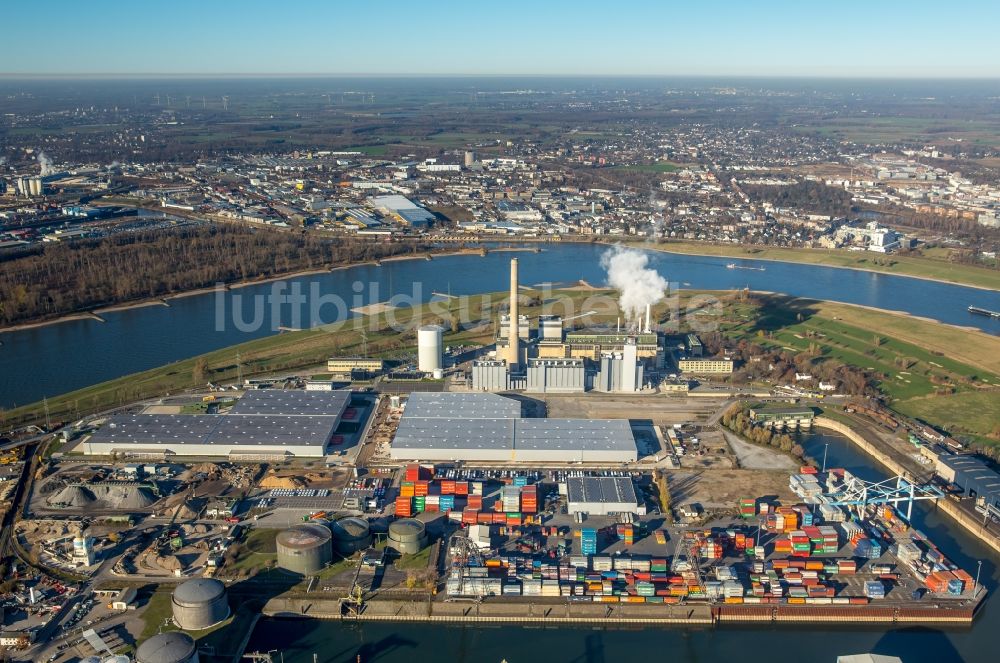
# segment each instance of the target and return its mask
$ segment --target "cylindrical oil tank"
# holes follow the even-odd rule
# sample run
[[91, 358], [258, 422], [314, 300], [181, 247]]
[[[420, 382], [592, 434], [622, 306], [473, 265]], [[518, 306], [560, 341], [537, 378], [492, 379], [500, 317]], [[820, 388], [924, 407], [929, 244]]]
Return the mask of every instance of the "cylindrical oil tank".
[[418, 352], [418, 371], [432, 373], [443, 368], [442, 364], [443, 346], [443, 328], [437, 325], [425, 325], [418, 328], [417, 332]]
[[304, 575], [316, 574], [332, 561], [332, 534], [329, 527], [314, 522], [296, 525], [279, 533], [276, 539], [278, 566], [288, 571]]
[[413, 554], [418, 552], [426, 545], [427, 537], [425, 525], [416, 519], [401, 519], [389, 525], [388, 540], [388, 547], [392, 548], [401, 554]]
[[194, 639], [186, 633], [175, 631], [162, 633], [153, 636], [141, 644], [136, 651], [136, 663], [198, 663], [198, 655]]
[[175, 588], [172, 597], [173, 620], [177, 626], [185, 630], [203, 630], [221, 622], [228, 618], [230, 614], [225, 585], [218, 580], [209, 578], [195, 578], [181, 584]]
[[371, 545], [372, 539], [369, 524], [365, 519], [356, 517], [347, 517], [334, 522], [331, 527], [336, 551], [343, 556], [348, 556], [357, 551], [366, 549]]

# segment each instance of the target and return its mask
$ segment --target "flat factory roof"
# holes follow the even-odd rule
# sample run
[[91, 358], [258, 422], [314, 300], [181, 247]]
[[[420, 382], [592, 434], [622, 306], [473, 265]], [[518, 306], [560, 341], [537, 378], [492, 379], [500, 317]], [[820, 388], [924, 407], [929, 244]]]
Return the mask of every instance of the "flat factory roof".
[[515, 448], [524, 450], [579, 451], [608, 451], [612, 450], [632, 452], [636, 452], [636, 444], [629, 422], [625, 420], [549, 419], [520, 419], [515, 422]]
[[514, 419], [486, 419], [458, 420], [410, 417], [404, 416], [400, 421], [392, 446], [410, 449], [442, 449], [465, 450], [479, 449], [502, 450], [512, 450], [514, 445]]
[[567, 479], [567, 495], [569, 503], [617, 503], [635, 505], [638, 501], [632, 480], [628, 477], [573, 477]]
[[401, 423], [409, 418], [423, 418], [454, 419], [458, 421], [474, 419], [513, 419], [521, 417], [521, 404], [517, 401], [500, 395], [484, 393], [432, 392], [413, 392], [407, 401]]
[[349, 391], [257, 390], [245, 393], [227, 414], [205, 415], [163, 414], [136, 414], [114, 416], [90, 437], [89, 444], [150, 445], [210, 445], [252, 447], [323, 446], [329, 440], [350, 400]]
[[158, 445], [212, 444], [240, 446], [281, 446], [325, 444], [339, 423], [339, 418], [328, 416], [209, 415], [172, 415], [135, 414], [114, 416], [90, 437], [89, 444], [112, 444], [153, 446]]
[[346, 408], [351, 398], [350, 391], [322, 391], [268, 390], [254, 390], [246, 392], [229, 411], [229, 415], [278, 415], [287, 416], [300, 415], [323, 416], [340, 416]]

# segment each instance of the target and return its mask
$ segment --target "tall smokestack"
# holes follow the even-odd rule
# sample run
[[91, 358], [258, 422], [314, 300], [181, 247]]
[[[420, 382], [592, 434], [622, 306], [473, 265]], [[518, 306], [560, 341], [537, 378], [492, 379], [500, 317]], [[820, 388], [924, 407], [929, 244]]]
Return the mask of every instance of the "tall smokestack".
[[645, 324], [644, 333], [650, 333], [651, 329], [651, 305], [647, 303], [646, 307], [645, 316]]
[[509, 309], [510, 323], [508, 329], [508, 343], [506, 359], [509, 370], [513, 371], [518, 367], [519, 361], [519, 322], [518, 299], [518, 258], [512, 258], [510, 264], [510, 302]]

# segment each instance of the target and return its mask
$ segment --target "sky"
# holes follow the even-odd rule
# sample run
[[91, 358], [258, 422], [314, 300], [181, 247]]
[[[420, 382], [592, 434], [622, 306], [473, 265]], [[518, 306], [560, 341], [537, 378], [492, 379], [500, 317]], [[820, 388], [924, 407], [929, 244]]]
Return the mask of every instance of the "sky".
[[637, 75], [957, 78], [1000, 77], [1000, 3], [996, 0], [618, 0], [508, 0], [488, 2], [440, 0], [49, 0], [37, 3], [17, 1], [4, 4], [0, 45], [0, 74], [214, 74]]

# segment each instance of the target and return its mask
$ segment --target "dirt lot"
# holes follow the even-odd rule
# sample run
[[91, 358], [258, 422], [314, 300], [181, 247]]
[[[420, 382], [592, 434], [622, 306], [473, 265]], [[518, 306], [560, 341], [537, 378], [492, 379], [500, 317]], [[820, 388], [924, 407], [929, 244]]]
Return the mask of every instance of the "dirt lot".
[[670, 424], [705, 420], [718, 408], [717, 404], [699, 399], [686, 399], [668, 398], [661, 395], [635, 395], [591, 393], [570, 395], [543, 395], [538, 398], [546, 403], [548, 418], [622, 419], [649, 419], [658, 424]]
[[795, 503], [796, 499], [788, 486], [788, 472], [780, 470], [731, 470], [711, 469], [699, 471], [681, 470], [668, 472], [668, 480], [671, 492], [672, 501], [675, 506], [691, 503], [697, 503], [707, 510], [736, 508], [741, 497], [776, 497], [786, 503]]

